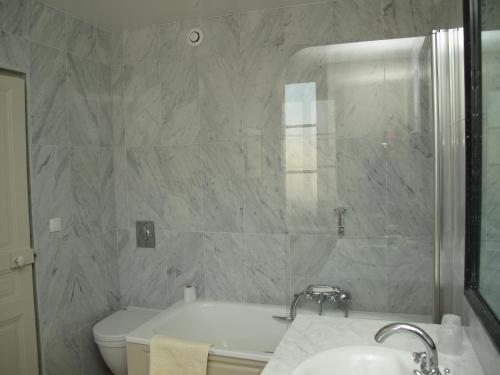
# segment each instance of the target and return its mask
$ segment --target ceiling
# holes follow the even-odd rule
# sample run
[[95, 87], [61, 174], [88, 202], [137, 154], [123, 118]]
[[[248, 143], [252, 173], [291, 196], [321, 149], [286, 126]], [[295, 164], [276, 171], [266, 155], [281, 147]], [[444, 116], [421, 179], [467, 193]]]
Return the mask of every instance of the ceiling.
[[300, 4], [321, 2], [318, 0], [83, 0], [42, 0], [47, 4], [64, 11], [73, 16], [110, 31], [119, 31], [149, 25], [166, 23], [177, 20], [194, 17], [211, 17], [259, 9], [267, 9]]

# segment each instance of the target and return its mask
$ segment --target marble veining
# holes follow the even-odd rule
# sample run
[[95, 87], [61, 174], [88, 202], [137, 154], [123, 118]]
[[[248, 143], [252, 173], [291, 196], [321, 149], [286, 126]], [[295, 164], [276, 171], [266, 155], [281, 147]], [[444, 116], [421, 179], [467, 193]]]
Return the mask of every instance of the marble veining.
[[287, 305], [289, 302], [288, 294], [289, 286], [289, 262], [287, 241], [285, 235], [263, 234], [246, 234], [245, 238], [247, 249], [247, 256], [245, 272], [245, 278], [247, 286], [247, 302], [254, 303], [262, 303], [282, 305]]
[[99, 126], [98, 79], [98, 75], [97, 64], [91, 61], [68, 55], [68, 79], [68, 106], [70, 117], [70, 136], [73, 145], [91, 145], [96, 146], [100, 145]]
[[31, 126], [30, 131], [32, 144], [69, 145], [69, 128], [68, 124], [69, 116], [67, 104], [66, 67], [65, 54], [55, 49], [49, 48], [31, 42], [30, 51], [31, 81]]
[[241, 88], [240, 53], [240, 41], [239, 30], [236, 17], [232, 16], [227, 16], [208, 21], [202, 22], [201, 26], [205, 34], [205, 40], [200, 47], [198, 69], [199, 77], [200, 124], [203, 141], [213, 141], [236, 140], [240, 139], [241, 123], [239, 107]]
[[205, 294], [208, 299], [225, 300], [244, 302], [246, 301], [246, 292], [245, 277], [242, 277], [241, 271], [245, 266], [246, 247], [245, 246], [244, 235], [235, 233], [205, 233], [204, 238], [205, 264]]
[[38, 42], [48, 46], [62, 50], [66, 49], [66, 17], [64, 13], [39, 1], [34, 1], [31, 8], [30, 29], [30, 37], [32, 42]]
[[71, 154], [71, 183], [73, 203], [73, 222], [74, 232], [76, 236], [84, 236], [101, 230], [101, 217], [100, 213], [101, 207], [101, 200], [100, 170], [99, 148], [93, 147], [73, 147]]
[[[374, 339], [374, 334], [389, 321], [380, 320], [330, 317], [320, 317], [308, 315], [299, 315], [287, 332], [264, 370], [262, 375], [289, 375], [302, 362], [313, 355], [326, 350], [347, 346], [383, 346], [407, 351], [410, 359], [412, 352], [423, 350], [424, 346], [420, 342], [405, 335], [393, 336], [382, 344], [377, 344]], [[459, 356], [449, 355], [439, 352], [439, 360], [440, 364], [451, 369], [452, 373], [459, 375], [472, 374], [482, 375], [483, 371], [467, 336], [462, 334], [463, 354]], [[424, 329], [435, 341], [439, 351], [439, 325], [419, 323], [417, 325]]]
[[29, 45], [27, 40], [16, 35], [8, 33], [0, 29], [0, 64], [8, 68], [16, 68], [27, 69], [29, 65]]
[[0, 3], [0, 29], [5, 31], [22, 37], [27, 38], [29, 33], [29, 7], [28, 9], [29, 0], [5, 0]]
[[240, 144], [231, 142], [221, 142], [202, 145], [202, 182], [204, 198], [203, 203], [204, 227], [205, 231], [226, 232], [241, 232], [243, 225], [243, 152]]
[[97, 35], [95, 27], [80, 20], [73, 18], [68, 18], [66, 22], [66, 47], [67, 51], [77, 56], [89, 59], [94, 60], [96, 56]]

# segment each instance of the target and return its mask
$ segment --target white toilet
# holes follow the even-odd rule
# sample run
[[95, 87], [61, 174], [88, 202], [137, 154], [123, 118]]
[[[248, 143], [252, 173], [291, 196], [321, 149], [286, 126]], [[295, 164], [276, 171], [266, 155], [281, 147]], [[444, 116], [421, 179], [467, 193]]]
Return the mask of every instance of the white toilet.
[[94, 339], [105, 362], [114, 375], [127, 375], [126, 342], [126, 335], [130, 332], [155, 316], [160, 311], [154, 310], [137, 308], [133, 307], [129, 307], [125, 310], [121, 310], [114, 313], [96, 324], [93, 328]]

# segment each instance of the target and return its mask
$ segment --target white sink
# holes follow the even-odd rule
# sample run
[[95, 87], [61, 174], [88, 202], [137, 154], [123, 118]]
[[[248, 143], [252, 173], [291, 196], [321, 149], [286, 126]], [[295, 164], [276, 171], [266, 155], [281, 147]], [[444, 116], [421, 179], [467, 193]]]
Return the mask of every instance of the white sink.
[[350, 347], [343, 347], [330, 350], [319, 353], [301, 363], [294, 371], [291, 375], [398, 375], [413, 375], [413, 370], [420, 367], [413, 362], [411, 353], [399, 350], [382, 347], [372, 346], [354, 346]]

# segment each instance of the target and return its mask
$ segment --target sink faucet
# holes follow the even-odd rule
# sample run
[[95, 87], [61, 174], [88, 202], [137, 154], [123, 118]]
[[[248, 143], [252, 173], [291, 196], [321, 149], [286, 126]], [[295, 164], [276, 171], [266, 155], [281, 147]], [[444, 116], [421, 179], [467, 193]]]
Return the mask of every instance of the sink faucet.
[[273, 316], [273, 318], [291, 321], [295, 320], [298, 303], [304, 296], [309, 299], [314, 299], [317, 301], [319, 308], [319, 315], [322, 315], [323, 307], [324, 302], [328, 301], [344, 303], [345, 317], [347, 317], [351, 298], [349, 292], [342, 289], [336, 286], [328, 286], [311, 284], [303, 291], [295, 295], [290, 308], [290, 315], [285, 317], [281, 316]]
[[394, 323], [382, 327], [375, 335], [375, 340], [379, 343], [384, 342], [387, 337], [397, 333], [408, 333], [420, 339], [423, 343], [426, 349], [426, 352], [418, 353], [413, 353], [414, 361], [421, 364], [421, 369], [413, 371], [415, 375], [441, 375], [439, 369], [437, 348], [431, 337], [422, 329], [415, 325], [403, 323]]

